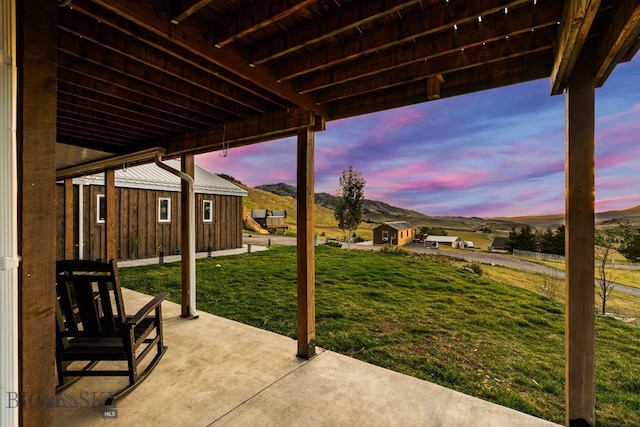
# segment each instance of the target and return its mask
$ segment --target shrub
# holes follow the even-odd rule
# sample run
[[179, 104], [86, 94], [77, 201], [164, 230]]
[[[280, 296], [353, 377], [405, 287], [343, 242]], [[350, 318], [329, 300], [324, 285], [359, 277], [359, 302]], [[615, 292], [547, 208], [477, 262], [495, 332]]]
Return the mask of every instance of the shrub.
[[383, 245], [379, 252], [383, 253], [392, 254], [406, 256], [411, 256], [414, 254], [409, 250], [398, 246], [392, 245]]
[[342, 248], [342, 244], [340, 242], [332, 240], [327, 240], [324, 244], [324, 245], [336, 248]]
[[483, 274], [483, 270], [481, 265], [477, 262], [472, 262], [469, 266], [469, 267], [473, 272], [479, 276], [482, 276]]

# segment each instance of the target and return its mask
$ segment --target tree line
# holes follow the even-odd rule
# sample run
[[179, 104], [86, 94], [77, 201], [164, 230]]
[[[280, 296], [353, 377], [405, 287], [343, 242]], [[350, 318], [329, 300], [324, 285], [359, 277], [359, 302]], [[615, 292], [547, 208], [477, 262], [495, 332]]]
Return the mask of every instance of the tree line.
[[[600, 308], [602, 315], [606, 313], [607, 302], [616, 285], [616, 280], [619, 272], [612, 268], [614, 252], [618, 252], [631, 262], [640, 262], [640, 231], [629, 224], [618, 224], [617, 226], [596, 230], [594, 238], [595, 242], [595, 259], [597, 275], [596, 290], [601, 302]], [[554, 231], [549, 229], [545, 232], [533, 231], [530, 226], [525, 226], [518, 230], [513, 228], [505, 245], [511, 252], [515, 249], [548, 253], [552, 254], [565, 255], [565, 228], [562, 224]]]
[[545, 232], [534, 230], [528, 225], [516, 230], [515, 226], [511, 231], [505, 244], [506, 248], [511, 252], [515, 249], [526, 251], [539, 252], [565, 256], [565, 226], [561, 225], [555, 230], [547, 229]]
[[[545, 231], [534, 230], [529, 226], [524, 226], [519, 229], [513, 228], [509, 235], [505, 245], [511, 253], [514, 249], [560, 255], [565, 256], [565, 226], [561, 225], [555, 230], [548, 229]], [[595, 231], [595, 243], [597, 247], [610, 251], [614, 250], [618, 252], [631, 262], [640, 262], [640, 231], [629, 224], [619, 224], [616, 226]]]

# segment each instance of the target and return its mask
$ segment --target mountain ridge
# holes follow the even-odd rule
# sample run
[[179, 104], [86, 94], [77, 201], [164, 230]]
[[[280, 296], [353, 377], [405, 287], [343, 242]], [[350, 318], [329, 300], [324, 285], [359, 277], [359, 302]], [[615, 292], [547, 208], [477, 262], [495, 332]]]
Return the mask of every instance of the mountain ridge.
[[[382, 201], [369, 200], [365, 198], [363, 202], [363, 219], [368, 222], [406, 221], [418, 226], [453, 228], [475, 230], [483, 228], [489, 228], [495, 231], [507, 231], [527, 225], [537, 229], [553, 229], [565, 223], [564, 214], [539, 215], [506, 217], [492, 217], [488, 218], [452, 216], [430, 216], [414, 210], [394, 206]], [[627, 222], [635, 226], [640, 226], [640, 205], [628, 209], [602, 212], [596, 214], [596, 226], [605, 227], [621, 223]], [[273, 193], [280, 196], [297, 198], [297, 191], [295, 186], [284, 183], [257, 185], [256, 189]], [[315, 193], [315, 204], [332, 210], [336, 197], [329, 193]]]

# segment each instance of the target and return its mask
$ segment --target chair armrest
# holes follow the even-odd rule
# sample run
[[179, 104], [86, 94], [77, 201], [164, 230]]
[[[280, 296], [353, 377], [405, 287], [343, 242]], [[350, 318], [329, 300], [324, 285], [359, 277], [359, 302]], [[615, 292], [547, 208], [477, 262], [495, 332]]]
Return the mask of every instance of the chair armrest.
[[127, 321], [125, 325], [129, 327], [134, 327], [143, 319], [148, 316], [151, 311], [159, 307], [162, 302], [169, 296], [169, 292], [164, 292], [157, 295], [137, 312], [132, 318]]

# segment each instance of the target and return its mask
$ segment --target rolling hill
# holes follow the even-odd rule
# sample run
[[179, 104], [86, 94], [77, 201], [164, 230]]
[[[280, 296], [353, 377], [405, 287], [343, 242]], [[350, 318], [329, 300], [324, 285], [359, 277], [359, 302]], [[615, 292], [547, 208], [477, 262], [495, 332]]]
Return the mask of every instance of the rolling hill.
[[[428, 216], [414, 210], [393, 206], [384, 202], [365, 199], [363, 203], [363, 220], [369, 223], [380, 223], [392, 221], [406, 221], [418, 227], [441, 227], [447, 229], [474, 231], [487, 226], [495, 233], [507, 233], [514, 227], [520, 227], [526, 224], [506, 219], [492, 219], [440, 216]], [[291, 206], [295, 209], [296, 187], [285, 183], [261, 185], [254, 189], [266, 193], [270, 193], [275, 197], [282, 197], [290, 200]], [[332, 212], [335, 196], [325, 193], [316, 193], [315, 202], [321, 213], [325, 209], [331, 212], [331, 221], [335, 223]], [[251, 190], [245, 187], [249, 191]]]
[[[486, 227], [492, 230], [496, 234], [506, 234], [513, 229], [528, 225], [533, 228], [543, 230], [556, 228], [564, 223], [564, 214], [540, 216], [499, 217], [489, 218], [449, 216], [429, 216], [413, 210], [393, 206], [384, 202], [365, 199], [363, 203], [363, 219], [369, 223], [379, 223], [391, 221], [407, 221], [417, 226], [440, 227], [447, 229], [473, 231]], [[596, 227], [605, 227], [627, 222], [640, 228], [640, 205], [636, 207], [624, 210], [596, 213]], [[285, 183], [258, 185], [255, 189], [276, 198], [272, 201], [276, 204], [283, 204], [288, 198], [291, 212], [295, 212], [296, 187]], [[318, 210], [316, 214], [316, 223], [320, 225], [319, 218], [323, 218], [335, 224], [332, 212], [332, 207], [336, 196], [326, 193], [316, 193], [315, 200]], [[250, 193], [250, 199], [252, 198], [250, 189], [245, 187]], [[261, 194], [263, 199], [268, 196]], [[276, 199], [281, 196], [285, 199]]]

